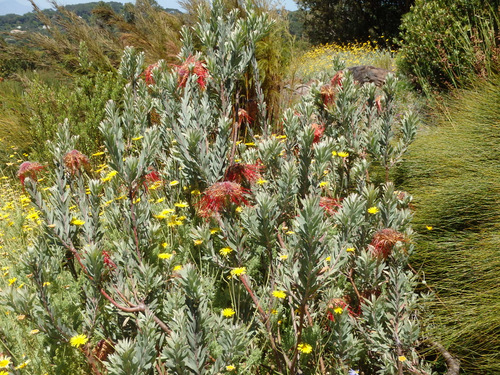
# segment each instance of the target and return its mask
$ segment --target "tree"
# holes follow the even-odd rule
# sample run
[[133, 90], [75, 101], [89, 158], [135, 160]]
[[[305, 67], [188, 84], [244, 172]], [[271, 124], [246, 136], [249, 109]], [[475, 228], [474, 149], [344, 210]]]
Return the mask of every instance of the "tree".
[[402, 15], [408, 12], [415, 0], [297, 0], [299, 7], [306, 12], [305, 28], [310, 40], [314, 43], [343, 42], [362, 41], [368, 40], [369, 37], [373, 38], [384, 37], [385, 41], [397, 35], [400, 22]]

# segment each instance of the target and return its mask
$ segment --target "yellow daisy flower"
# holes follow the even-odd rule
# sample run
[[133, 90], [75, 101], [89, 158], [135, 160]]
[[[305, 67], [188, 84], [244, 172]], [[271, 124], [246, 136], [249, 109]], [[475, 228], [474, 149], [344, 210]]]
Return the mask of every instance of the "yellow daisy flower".
[[305, 353], [307, 354], [312, 352], [312, 346], [310, 344], [304, 343], [300, 343], [299, 345], [298, 343], [297, 349], [303, 353]]
[[223, 308], [222, 315], [225, 317], [232, 317], [235, 313], [235, 311], [231, 308], [225, 308], [224, 310]]
[[284, 291], [278, 290], [276, 290], [272, 292], [272, 295], [277, 298], [281, 299], [285, 299], [286, 297], [286, 292]]
[[241, 276], [245, 274], [246, 274], [246, 267], [239, 267], [232, 269], [230, 273], [233, 277]]
[[82, 334], [74, 336], [70, 339], [70, 345], [77, 348], [87, 343], [88, 341], [88, 339], [86, 335], [85, 334]]

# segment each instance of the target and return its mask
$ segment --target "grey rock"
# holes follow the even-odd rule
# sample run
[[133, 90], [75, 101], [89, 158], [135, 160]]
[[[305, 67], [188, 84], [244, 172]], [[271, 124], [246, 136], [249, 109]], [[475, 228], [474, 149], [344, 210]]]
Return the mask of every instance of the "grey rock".
[[356, 66], [347, 68], [353, 75], [354, 80], [362, 85], [362, 84], [367, 83], [373, 83], [377, 86], [380, 87], [385, 84], [386, 77], [389, 72], [388, 70], [367, 65], [362, 65], [360, 66]]

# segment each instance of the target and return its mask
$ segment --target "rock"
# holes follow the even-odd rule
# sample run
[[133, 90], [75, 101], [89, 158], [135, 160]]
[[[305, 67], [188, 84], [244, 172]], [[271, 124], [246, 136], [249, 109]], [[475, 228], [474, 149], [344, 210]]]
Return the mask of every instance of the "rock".
[[389, 72], [388, 70], [367, 65], [362, 65], [360, 66], [356, 66], [347, 68], [353, 75], [354, 80], [362, 85], [362, 84], [367, 83], [373, 83], [377, 86], [380, 87], [385, 84], [386, 77]]

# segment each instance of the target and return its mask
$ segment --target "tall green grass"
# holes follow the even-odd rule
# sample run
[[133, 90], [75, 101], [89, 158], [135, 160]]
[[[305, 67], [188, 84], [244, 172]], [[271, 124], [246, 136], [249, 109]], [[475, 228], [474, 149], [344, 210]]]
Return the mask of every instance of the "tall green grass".
[[500, 367], [500, 125], [500, 77], [496, 76], [492, 80], [479, 82], [471, 89], [455, 92], [454, 96], [446, 98], [430, 119], [433, 125], [425, 128], [411, 148], [410, 155], [402, 170], [402, 186], [414, 195], [415, 207], [414, 227], [419, 231], [416, 255], [412, 261], [425, 275], [428, 286], [436, 292], [436, 299], [430, 303], [428, 334], [439, 341], [461, 360], [462, 370], [467, 374], [498, 374]]

